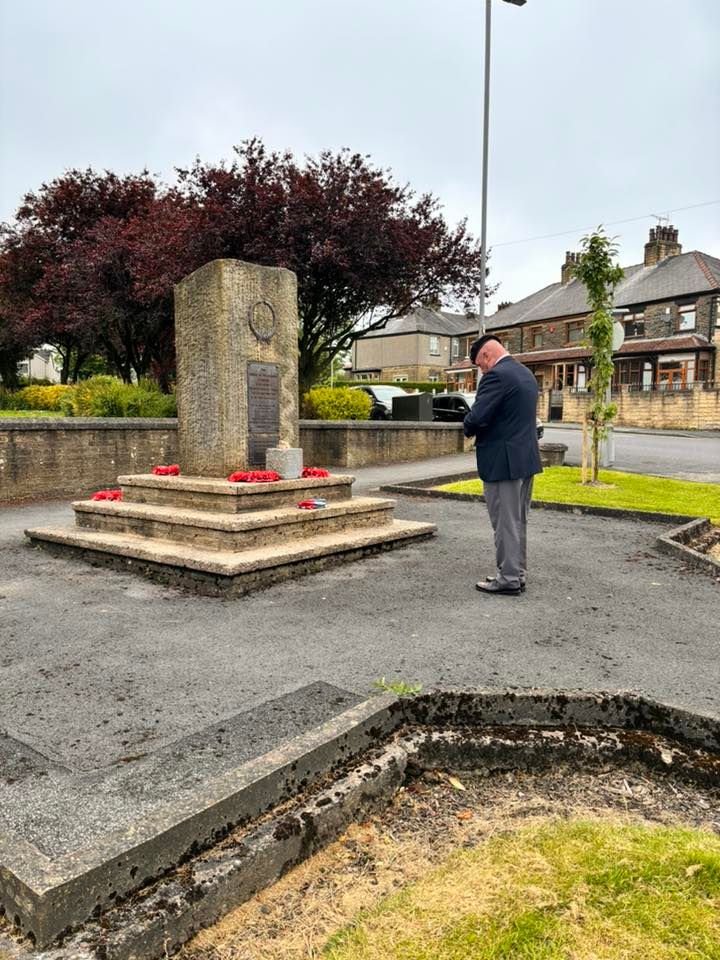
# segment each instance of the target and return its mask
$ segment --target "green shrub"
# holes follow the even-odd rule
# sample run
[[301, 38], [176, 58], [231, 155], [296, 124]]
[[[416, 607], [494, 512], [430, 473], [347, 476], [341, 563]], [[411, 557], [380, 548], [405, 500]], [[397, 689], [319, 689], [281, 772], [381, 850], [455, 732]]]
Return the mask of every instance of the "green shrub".
[[331, 420], [369, 420], [372, 404], [371, 397], [362, 391], [345, 388], [316, 387], [306, 393], [303, 398], [303, 416], [308, 419]]
[[151, 381], [142, 381], [137, 384], [126, 384], [117, 378], [105, 375], [98, 375], [78, 384], [61, 400], [61, 407], [65, 415], [87, 417], [176, 417], [176, 403], [174, 395], [163, 394], [157, 385]]
[[47, 378], [39, 378], [24, 376], [19, 376], [18, 381], [19, 389], [28, 386], [50, 386], [55, 385], [53, 381]]
[[14, 392], [0, 386], [0, 410], [26, 410], [28, 408], [23, 401], [19, 391]]
[[23, 406], [18, 409], [57, 411], [61, 409], [62, 400], [73, 388], [67, 385], [55, 384], [50, 386], [44, 385], [30, 385], [19, 390], [16, 396]]

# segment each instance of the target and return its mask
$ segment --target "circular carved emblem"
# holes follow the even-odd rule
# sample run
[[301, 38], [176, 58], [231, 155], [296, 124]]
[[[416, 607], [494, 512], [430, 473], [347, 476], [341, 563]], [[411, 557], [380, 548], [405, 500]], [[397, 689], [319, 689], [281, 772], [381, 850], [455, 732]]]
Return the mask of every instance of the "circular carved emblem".
[[262, 342], [269, 343], [276, 332], [277, 323], [275, 313], [271, 304], [265, 300], [260, 300], [251, 306], [249, 312], [249, 325], [253, 333], [258, 340]]

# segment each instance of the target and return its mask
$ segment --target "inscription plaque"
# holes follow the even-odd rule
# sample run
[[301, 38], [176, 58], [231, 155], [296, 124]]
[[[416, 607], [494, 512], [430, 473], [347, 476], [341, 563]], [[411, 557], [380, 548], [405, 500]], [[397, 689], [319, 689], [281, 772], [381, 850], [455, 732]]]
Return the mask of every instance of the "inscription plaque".
[[261, 363], [249, 363], [247, 380], [248, 398], [247, 408], [248, 412], [248, 465], [252, 467], [265, 466], [265, 457], [267, 448], [277, 446], [279, 439], [279, 369], [277, 364]]

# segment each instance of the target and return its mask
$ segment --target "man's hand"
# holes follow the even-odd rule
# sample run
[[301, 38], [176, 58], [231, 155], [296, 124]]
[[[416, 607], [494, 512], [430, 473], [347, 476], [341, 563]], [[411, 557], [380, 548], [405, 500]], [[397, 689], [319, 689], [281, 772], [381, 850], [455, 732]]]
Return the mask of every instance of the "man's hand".
[[501, 380], [494, 370], [489, 370], [481, 379], [473, 406], [465, 418], [463, 424], [463, 431], [466, 437], [478, 436], [479, 432], [488, 426], [494, 417], [504, 398], [504, 392]]

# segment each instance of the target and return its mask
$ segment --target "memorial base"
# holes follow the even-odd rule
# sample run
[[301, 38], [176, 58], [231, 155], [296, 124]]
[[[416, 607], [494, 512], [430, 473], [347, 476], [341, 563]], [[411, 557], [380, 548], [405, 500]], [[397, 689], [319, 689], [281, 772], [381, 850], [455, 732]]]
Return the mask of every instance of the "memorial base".
[[[31, 541], [56, 553], [70, 555], [96, 564], [141, 574], [155, 580], [209, 596], [238, 596], [336, 564], [405, 545], [414, 540], [435, 535], [434, 524], [394, 520], [392, 500], [351, 496], [352, 477], [340, 475], [327, 478], [286, 480], [270, 483], [232, 484], [222, 479], [137, 475], [118, 478], [123, 492], [123, 501], [81, 501], [73, 504], [76, 526], [31, 529], [25, 532]], [[327, 501], [327, 507], [316, 510], [300, 510], [296, 503], [316, 496]]]

